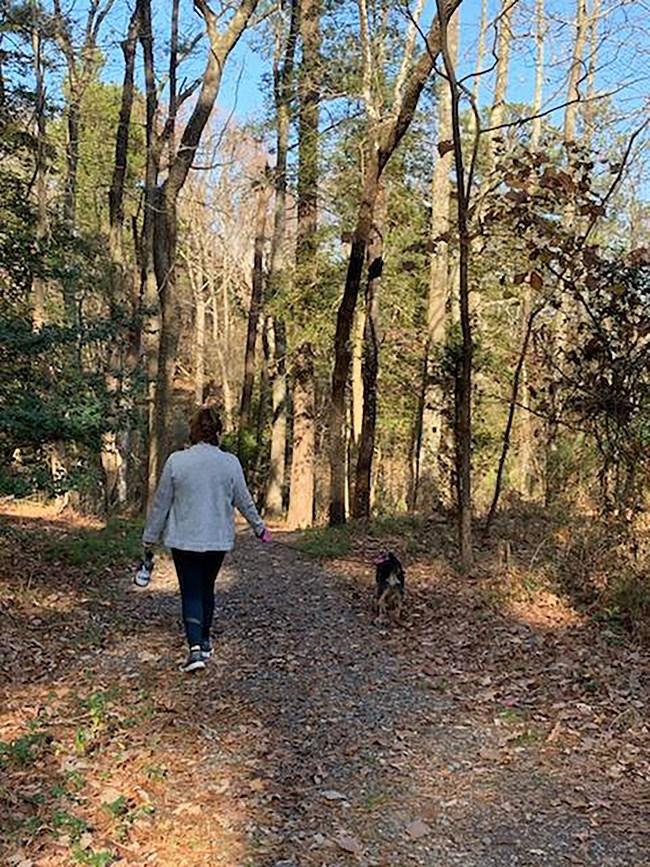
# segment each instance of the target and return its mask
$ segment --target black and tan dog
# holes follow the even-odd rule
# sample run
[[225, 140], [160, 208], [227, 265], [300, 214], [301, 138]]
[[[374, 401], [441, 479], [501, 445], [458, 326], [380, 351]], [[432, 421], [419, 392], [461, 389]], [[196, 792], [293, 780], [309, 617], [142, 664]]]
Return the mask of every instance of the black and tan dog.
[[389, 552], [374, 561], [376, 568], [376, 586], [373, 607], [376, 616], [377, 622], [401, 623], [401, 619], [405, 588], [405, 575], [401, 563], [393, 553]]

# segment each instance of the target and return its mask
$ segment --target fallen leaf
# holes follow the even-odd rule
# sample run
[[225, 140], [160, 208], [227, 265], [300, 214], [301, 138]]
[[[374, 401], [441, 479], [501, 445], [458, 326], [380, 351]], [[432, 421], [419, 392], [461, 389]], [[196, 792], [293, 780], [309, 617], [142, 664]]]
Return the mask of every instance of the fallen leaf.
[[347, 798], [344, 794], [334, 790], [326, 790], [321, 793], [323, 798], [329, 801], [344, 800]]
[[358, 855], [362, 853], [362, 847], [360, 843], [356, 838], [346, 835], [342, 835], [336, 839], [335, 843], [344, 851], [353, 854]]
[[92, 844], [93, 840], [92, 835], [88, 832], [84, 832], [80, 837], [77, 844], [80, 849], [85, 850], [89, 848]]
[[430, 826], [420, 820], [415, 820], [415, 821], [406, 826], [406, 832], [412, 839], [417, 840], [431, 832]]
[[121, 793], [112, 787], [106, 787], [102, 792], [100, 796], [100, 802], [103, 804], [113, 804], [117, 801], [122, 797]]

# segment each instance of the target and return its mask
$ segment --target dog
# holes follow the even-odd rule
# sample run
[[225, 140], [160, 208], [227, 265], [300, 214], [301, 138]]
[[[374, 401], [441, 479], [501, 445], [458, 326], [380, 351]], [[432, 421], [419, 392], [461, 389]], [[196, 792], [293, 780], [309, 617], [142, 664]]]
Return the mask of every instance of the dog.
[[390, 552], [381, 556], [374, 561], [376, 568], [376, 586], [373, 607], [377, 622], [401, 623], [401, 619], [405, 590], [405, 574], [401, 563], [393, 553]]

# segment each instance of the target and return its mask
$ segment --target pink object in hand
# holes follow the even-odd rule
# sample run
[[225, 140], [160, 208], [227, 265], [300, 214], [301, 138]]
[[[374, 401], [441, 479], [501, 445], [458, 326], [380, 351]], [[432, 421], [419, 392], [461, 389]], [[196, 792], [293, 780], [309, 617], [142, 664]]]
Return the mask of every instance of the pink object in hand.
[[269, 530], [265, 528], [260, 538], [262, 542], [271, 542], [272, 538], [271, 534]]

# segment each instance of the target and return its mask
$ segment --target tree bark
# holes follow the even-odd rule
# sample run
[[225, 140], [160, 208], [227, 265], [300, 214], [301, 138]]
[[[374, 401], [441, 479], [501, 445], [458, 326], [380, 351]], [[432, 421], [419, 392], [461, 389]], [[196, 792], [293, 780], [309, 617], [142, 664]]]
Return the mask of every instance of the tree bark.
[[[320, 56], [321, 36], [320, 22], [321, 8], [320, 0], [301, 0], [299, 30], [302, 42], [302, 61], [298, 83], [298, 155], [296, 269], [297, 292], [303, 297], [309, 298], [316, 280], [318, 199], [319, 155], [319, 112], [322, 65]], [[296, 374], [293, 390], [293, 461], [300, 460], [296, 471], [292, 465], [290, 486], [289, 519], [296, 526], [310, 526], [313, 520], [315, 449], [314, 421], [315, 389], [313, 357], [313, 347], [309, 341], [301, 341], [295, 353], [294, 369]]]
[[[161, 466], [169, 452], [168, 432], [171, 428], [170, 416], [175, 360], [174, 355], [178, 337], [178, 324], [175, 282], [178, 196], [185, 183], [218, 94], [224, 65], [231, 51], [236, 45], [257, 5], [258, 0], [241, 0], [222, 31], [218, 31], [216, 15], [205, 0], [194, 0], [194, 6], [204, 20], [209, 42], [209, 49], [198, 96], [180, 139], [179, 145], [171, 160], [167, 176], [161, 186], [155, 190], [155, 200], [153, 210], [153, 262], [160, 307], [160, 329], [154, 401], [152, 447], [156, 454], [150, 450], [149, 486], [151, 491], [157, 475], [157, 466]], [[149, 22], [147, 41], [151, 42], [151, 15], [150, 0], [140, 0]], [[149, 68], [153, 76], [153, 60]]]
[[[123, 304], [130, 308], [133, 320], [126, 338], [126, 347], [120, 342], [113, 348], [111, 368], [123, 370], [123, 377], [108, 376], [107, 389], [123, 408], [129, 398], [130, 380], [137, 365], [141, 333], [135, 322], [139, 299], [134, 293], [133, 271], [128, 267], [124, 241], [124, 192], [128, 161], [129, 132], [134, 94], [134, 74], [139, 14], [136, 8], [130, 20], [127, 36], [122, 45], [124, 60], [124, 74], [121, 97], [121, 102], [115, 146], [115, 156], [109, 196], [109, 241], [110, 264], [109, 284], [110, 290], [109, 307], [113, 317]], [[116, 505], [122, 507], [127, 503], [129, 495], [129, 460], [133, 432], [128, 424], [122, 430], [103, 434], [101, 461], [105, 475], [105, 506], [108, 512]]]
[[[512, 19], [514, 8], [518, 0], [502, 0], [498, 31], [496, 75], [494, 96], [490, 114], [490, 127], [498, 126], [504, 122], [507, 87], [508, 81], [510, 48], [512, 37]], [[495, 154], [495, 139], [502, 135], [502, 130], [496, 130], [488, 135], [488, 166], [490, 171], [494, 170]]]
[[576, 0], [575, 38], [567, 90], [567, 103], [564, 116], [563, 135], [565, 145], [576, 140], [576, 125], [581, 97], [580, 84], [586, 76], [584, 69], [584, 56], [586, 44], [589, 20], [587, 12], [587, 0]]
[[[439, 150], [434, 169], [432, 184], [431, 240], [433, 249], [430, 266], [430, 278], [427, 311], [427, 336], [425, 350], [421, 427], [415, 501], [416, 505], [437, 507], [441, 499], [440, 449], [442, 442], [443, 412], [443, 398], [442, 389], [435, 376], [435, 353], [444, 343], [446, 332], [447, 305], [449, 298], [449, 255], [451, 224], [450, 215], [452, 190], [451, 171], [453, 164], [453, 151], [445, 147]], [[447, 81], [439, 79], [436, 86], [438, 101], [438, 142], [447, 145], [453, 140], [450, 91]], [[447, 37], [452, 61], [456, 61], [458, 42], [458, 14], [449, 20]]]
[[[268, 281], [270, 298], [283, 290], [286, 279], [287, 254], [286, 245], [287, 202], [287, 166], [291, 112], [292, 83], [298, 27], [299, 9], [298, 0], [292, 0], [285, 44], [278, 49], [278, 60], [274, 68], [274, 94], [276, 110], [276, 150], [274, 218]], [[279, 517], [283, 510], [287, 441], [287, 382], [286, 361], [287, 345], [285, 324], [280, 318], [274, 317], [269, 325], [270, 348], [272, 356], [271, 389], [272, 410], [270, 464], [265, 499], [265, 514], [271, 518]]]
[[[422, 91], [430, 75], [439, 52], [441, 35], [439, 17], [436, 15], [426, 35], [426, 50], [413, 65], [405, 79], [396, 111], [385, 118], [380, 124], [376, 145], [368, 157], [366, 174], [359, 200], [355, 229], [353, 234], [343, 295], [338, 309], [334, 347], [335, 358], [332, 379], [330, 419], [330, 495], [329, 520], [332, 525], [345, 523], [345, 464], [346, 450], [345, 413], [346, 391], [351, 359], [350, 336], [373, 220], [374, 207], [380, 178], [388, 162], [411, 123]], [[460, 4], [461, 0], [446, 0], [441, 7], [448, 18]]]
[[294, 357], [293, 382], [293, 448], [291, 468], [290, 495], [287, 523], [290, 528], [302, 528], [311, 526], [313, 521], [314, 501], [315, 406], [313, 385], [314, 381], [314, 356], [311, 344], [303, 343]]
[[377, 407], [377, 383], [379, 368], [379, 297], [383, 267], [384, 236], [387, 205], [387, 191], [382, 181], [375, 208], [375, 222], [368, 250], [368, 274], [366, 288], [366, 311], [364, 335], [362, 373], [363, 383], [363, 407], [361, 431], [357, 460], [353, 514], [355, 518], [366, 518], [370, 516], [371, 506], [371, 489], [372, 469], [375, 446]]
[[273, 318], [270, 323], [269, 330], [271, 355], [274, 367], [271, 386], [272, 406], [272, 421], [270, 463], [265, 502], [265, 515], [273, 519], [282, 515], [287, 441], [287, 391], [286, 368], [286, 339], [284, 323], [281, 319]]
[[244, 435], [250, 431], [252, 420], [252, 403], [255, 374], [255, 360], [257, 336], [263, 301], [264, 287], [264, 252], [268, 198], [268, 192], [263, 175], [259, 181], [255, 221], [254, 253], [251, 286], [251, 295], [248, 316], [244, 368], [244, 374], [240, 407], [239, 434], [240, 454], [244, 453], [242, 448]]
[[471, 476], [471, 437], [472, 431], [471, 404], [473, 343], [469, 299], [469, 264], [471, 245], [468, 224], [468, 207], [469, 191], [466, 185], [459, 103], [461, 93], [456, 76], [455, 67], [447, 38], [448, 17], [443, 10], [441, 0], [437, 0], [438, 14], [441, 20], [441, 47], [451, 98], [451, 111], [455, 169], [457, 184], [457, 213], [459, 244], [459, 290], [462, 343], [456, 371], [455, 405], [456, 473], [460, 562], [460, 571], [465, 575], [470, 573], [473, 563], [472, 534], [471, 521], [472, 513]]
[[[32, 18], [31, 27], [31, 36], [33, 56], [33, 67], [35, 83], [36, 149], [35, 160], [36, 216], [35, 234], [39, 253], [39, 260], [43, 256], [45, 244], [49, 234], [49, 225], [47, 203], [47, 171], [45, 158], [47, 143], [47, 123], [45, 109], [45, 88], [42, 53], [42, 35], [35, 2], [32, 0], [31, 5]], [[37, 332], [41, 330], [45, 321], [45, 283], [40, 274], [40, 264], [32, 278], [31, 291], [32, 329]]]

